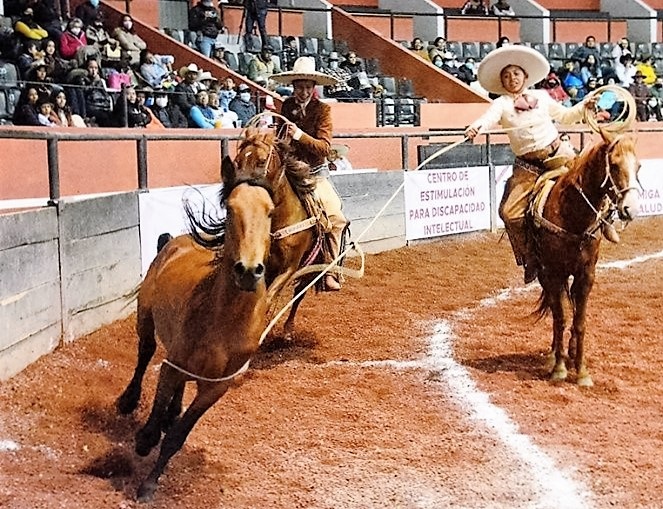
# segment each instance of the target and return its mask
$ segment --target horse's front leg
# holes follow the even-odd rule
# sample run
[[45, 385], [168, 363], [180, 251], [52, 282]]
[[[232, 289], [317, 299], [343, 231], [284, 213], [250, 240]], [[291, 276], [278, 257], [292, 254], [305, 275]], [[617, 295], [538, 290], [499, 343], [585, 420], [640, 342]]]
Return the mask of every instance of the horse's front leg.
[[587, 304], [594, 280], [594, 275], [593, 271], [584, 277], [575, 278], [571, 291], [571, 295], [574, 302], [574, 312], [572, 328], [572, 337], [575, 338], [575, 353], [574, 362], [577, 375], [577, 385], [585, 387], [590, 387], [594, 385], [585, 361], [584, 342], [586, 327], [586, 320]]
[[181, 449], [189, 433], [200, 418], [229, 388], [230, 382], [213, 383], [199, 382], [196, 396], [181, 418], [177, 420], [165, 435], [161, 446], [159, 455], [151, 472], [141, 484], [138, 489], [137, 498], [140, 502], [151, 502], [158, 485], [158, 481], [171, 457]]
[[562, 381], [566, 379], [568, 373], [565, 363], [563, 345], [564, 332], [566, 327], [566, 320], [563, 302], [563, 285], [555, 283], [552, 291], [548, 292], [549, 303], [553, 319], [553, 331], [552, 354], [554, 354], [554, 364], [550, 378], [552, 381]]

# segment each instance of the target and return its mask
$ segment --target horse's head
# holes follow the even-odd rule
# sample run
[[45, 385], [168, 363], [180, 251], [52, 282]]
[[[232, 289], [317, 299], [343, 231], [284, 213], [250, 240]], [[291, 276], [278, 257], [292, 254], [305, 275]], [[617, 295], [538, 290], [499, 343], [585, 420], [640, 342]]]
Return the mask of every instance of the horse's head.
[[608, 145], [605, 158], [606, 173], [603, 186], [607, 188], [607, 194], [615, 206], [620, 218], [625, 221], [630, 221], [637, 216], [639, 209], [639, 191], [638, 172], [640, 168], [640, 163], [635, 152], [635, 137], [629, 134], [617, 136], [614, 140], [604, 140]]
[[275, 145], [276, 141], [275, 134], [271, 131], [262, 131], [255, 128], [246, 128], [244, 140], [239, 144], [234, 162], [227, 157], [223, 160], [222, 167], [224, 168], [230, 165], [234, 165], [234, 172], [239, 179], [266, 178], [273, 186], [283, 174], [280, 155]]
[[247, 181], [236, 184], [226, 197], [226, 223], [224, 257], [227, 257], [233, 272], [236, 284], [242, 291], [255, 291], [265, 275], [265, 267], [271, 244], [271, 220], [274, 207], [270, 191], [265, 187], [254, 181]]

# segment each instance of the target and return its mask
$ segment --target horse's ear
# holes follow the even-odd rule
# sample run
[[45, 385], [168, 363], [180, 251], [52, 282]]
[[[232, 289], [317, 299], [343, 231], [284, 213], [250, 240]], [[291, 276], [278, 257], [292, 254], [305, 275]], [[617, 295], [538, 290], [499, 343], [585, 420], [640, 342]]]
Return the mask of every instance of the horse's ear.
[[234, 162], [229, 156], [225, 156], [222, 161], [221, 174], [223, 183], [228, 186], [232, 186], [236, 178], [236, 167]]

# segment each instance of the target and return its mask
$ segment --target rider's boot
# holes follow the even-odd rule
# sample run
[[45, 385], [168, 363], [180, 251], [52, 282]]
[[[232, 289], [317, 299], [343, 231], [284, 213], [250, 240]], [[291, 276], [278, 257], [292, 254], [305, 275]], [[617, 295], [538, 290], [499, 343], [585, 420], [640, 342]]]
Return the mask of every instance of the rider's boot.
[[620, 237], [614, 226], [610, 223], [604, 222], [601, 227], [603, 235], [606, 239], [611, 242], [616, 244], [620, 242]]
[[325, 277], [325, 289], [328, 291], [338, 291], [342, 288], [340, 284], [334, 275], [328, 274]]
[[534, 247], [527, 237], [525, 221], [522, 217], [521, 219], [512, 220], [505, 222], [505, 227], [518, 265], [522, 265], [524, 269], [524, 281], [526, 285], [531, 282], [537, 277], [539, 268], [539, 263], [535, 253]]

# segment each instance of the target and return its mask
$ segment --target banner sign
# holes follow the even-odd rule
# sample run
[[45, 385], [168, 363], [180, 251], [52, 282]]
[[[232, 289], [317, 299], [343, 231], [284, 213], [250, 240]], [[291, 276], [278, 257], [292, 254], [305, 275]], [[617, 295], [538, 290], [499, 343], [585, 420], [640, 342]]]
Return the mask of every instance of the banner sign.
[[641, 160], [641, 168], [639, 172], [639, 180], [642, 186], [639, 197], [640, 199], [640, 205], [639, 216], [663, 215], [663, 160], [659, 159], [649, 159], [647, 160]]

